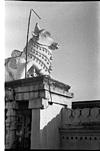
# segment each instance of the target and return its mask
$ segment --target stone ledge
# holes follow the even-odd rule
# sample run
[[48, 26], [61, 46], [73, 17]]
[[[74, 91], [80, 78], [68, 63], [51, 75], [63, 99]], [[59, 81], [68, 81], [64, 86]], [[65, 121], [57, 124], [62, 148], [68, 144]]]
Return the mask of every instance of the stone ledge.
[[78, 101], [72, 102], [72, 109], [78, 109], [89, 108], [100, 107], [100, 100], [93, 100], [89, 101]]
[[25, 86], [23, 87], [38, 83], [49, 83], [49, 81], [51, 86], [51, 84], [54, 85], [56, 87], [58, 87], [62, 89], [65, 89], [67, 92], [71, 87], [68, 85], [63, 83], [56, 80], [50, 78], [46, 76], [38, 76], [40, 77], [36, 77], [24, 79], [15, 80], [13, 81], [5, 82], [5, 86], [6, 88], [9, 87], [15, 88], [16, 87], [21, 86], [19, 87]]
[[71, 133], [76, 134], [74, 133], [78, 134], [82, 134], [81, 133], [85, 135], [87, 134], [88, 136], [88, 132], [89, 133], [93, 135], [95, 132], [96, 134], [96, 135], [100, 136], [100, 129], [93, 129], [95, 128], [91, 129], [87, 129], [79, 128], [79, 126], [76, 130], [76, 128], [71, 129], [73, 128], [65, 129], [67, 128], [59, 128], [59, 132], [63, 134], [64, 134], [68, 133], [66, 134], [70, 133], [73, 134]]
[[[10, 99], [16, 98], [15, 99], [16, 101], [27, 100], [32, 100], [32, 98], [34, 102], [35, 98], [37, 100], [39, 98], [43, 99], [47, 99], [50, 102], [51, 95], [53, 100], [55, 103], [55, 99], [58, 104], [63, 104], [67, 105], [68, 103], [67, 97], [68, 98], [72, 98], [74, 94], [69, 92], [70, 86], [50, 78], [45, 76], [39, 76], [41, 77], [37, 77], [31, 78], [23, 79], [7, 82], [5, 84], [6, 92], [8, 101]], [[13, 98], [13, 92], [15, 96]]]

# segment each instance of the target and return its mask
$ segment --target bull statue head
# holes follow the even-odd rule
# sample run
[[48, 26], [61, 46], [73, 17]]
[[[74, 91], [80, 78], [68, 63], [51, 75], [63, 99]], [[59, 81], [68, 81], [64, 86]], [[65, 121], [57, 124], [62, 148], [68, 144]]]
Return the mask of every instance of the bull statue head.
[[58, 43], [54, 42], [54, 40], [51, 36], [50, 32], [49, 32], [44, 29], [40, 29], [39, 25], [38, 24], [37, 22], [35, 28], [33, 35], [33, 38], [36, 37], [38, 43], [42, 45], [46, 46], [50, 49], [53, 50], [58, 49]]
[[[11, 58], [7, 58], [5, 64], [5, 79], [6, 81], [10, 81], [14, 80], [21, 79], [25, 78], [25, 66], [27, 65], [27, 75], [29, 77], [34, 76], [38, 76], [43, 75], [50, 76], [51, 71], [52, 55], [53, 50], [59, 49], [58, 48], [58, 43], [55, 42], [51, 36], [51, 34], [47, 31], [44, 29], [40, 29], [40, 28], [37, 22], [33, 33], [32, 34], [32, 38], [30, 38], [30, 39], [27, 46], [27, 55], [26, 53], [26, 47], [22, 50], [24, 51], [14, 50], [13, 50], [11, 54]], [[26, 54], [27, 56], [27, 64], [26, 63]]]

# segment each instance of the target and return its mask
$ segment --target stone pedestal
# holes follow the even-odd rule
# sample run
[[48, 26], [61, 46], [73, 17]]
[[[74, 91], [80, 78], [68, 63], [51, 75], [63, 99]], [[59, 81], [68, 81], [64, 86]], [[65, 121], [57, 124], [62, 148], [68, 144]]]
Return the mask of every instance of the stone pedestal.
[[10, 97], [12, 97], [15, 101], [16, 102], [23, 102], [28, 101], [28, 109], [31, 110], [31, 131], [30, 148], [33, 149], [43, 148], [54, 149], [59, 149], [60, 141], [59, 132], [58, 128], [60, 127], [61, 123], [61, 109], [66, 107], [70, 107], [71, 106], [71, 102], [69, 99], [73, 97], [73, 94], [69, 92], [70, 86], [62, 83], [53, 79], [43, 76], [38, 77], [32, 78], [18, 80], [10, 82], [7, 82], [5, 85], [6, 89], [12, 89], [14, 93], [12, 96], [9, 91]]

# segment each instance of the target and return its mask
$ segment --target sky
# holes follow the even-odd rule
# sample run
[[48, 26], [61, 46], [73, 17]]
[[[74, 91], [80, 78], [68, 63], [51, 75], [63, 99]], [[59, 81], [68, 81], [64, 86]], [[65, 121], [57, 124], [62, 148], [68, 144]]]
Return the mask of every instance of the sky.
[[42, 19], [40, 21], [34, 13], [31, 17], [30, 32], [30, 38], [36, 22], [38, 22], [41, 28], [44, 28], [50, 32], [55, 41], [59, 43], [59, 49], [53, 52], [53, 63], [52, 61], [53, 70], [51, 74], [54, 79], [69, 85], [71, 86], [70, 92], [74, 92], [74, 97], [71, 101], [77, 101], [96, 100], [100, 99], [100, 67], [100, 51], [99, 47], [100, 31], [99, 27], [100, 19], [99, 15], [100, 11], [100, 5], [99, 7], [100, 2], [45, 2], [23, 1], [6, 1], [5, 4], [5, 58], [10, 57], [11, 52], [15, 49], [22, 51], [26, 44], [26, 40], [28, 21], [29, 13], [30, 9], [34, 9], [37, 13]]

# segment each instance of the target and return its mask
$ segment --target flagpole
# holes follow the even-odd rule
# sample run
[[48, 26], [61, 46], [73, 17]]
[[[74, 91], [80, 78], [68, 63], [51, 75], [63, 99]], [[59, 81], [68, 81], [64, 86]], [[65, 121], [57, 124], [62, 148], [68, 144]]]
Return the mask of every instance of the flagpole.
[[30, 11], [28, 21], [28, 25], [27, 34], [26, 47], [26, 58], [25, 71], [25, 80], [27, 77], [27, 50], [28, 44], [29, 32], [30, 23], [31, 17], [32, 12], [34, 12], [35, 15], [40, 19], [41, 19], [39, 15], [32, 9], [30, 9]]

